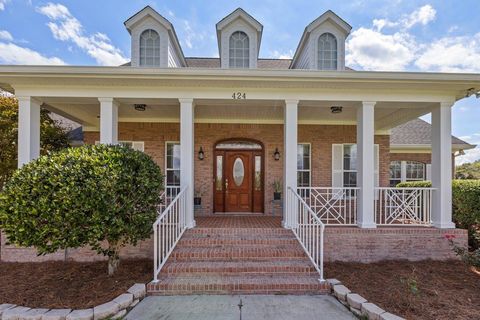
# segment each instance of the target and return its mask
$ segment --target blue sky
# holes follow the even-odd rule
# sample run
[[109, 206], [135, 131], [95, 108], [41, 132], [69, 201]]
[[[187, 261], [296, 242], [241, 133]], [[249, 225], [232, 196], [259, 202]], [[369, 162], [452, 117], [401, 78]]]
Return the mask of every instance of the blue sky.
[[[395, 70], [461, 72], [480, 72], [480, 0], [443, 0], [421, 1], [405, 0], [297, 1], [266, 0], [262, 1], [186, 1], [172, 0], [164, 1], [116, 0], [89, 1], [91, 0], [71, 1], [0, 0], [0, 64], [60, 64], [83, 65], [117, 65], [130, 59], [130, 37], [123, 24], [126, 19], [146, 5], [150, 5], [173, 23], [186, 56], [218, 56], [215, 29], [215, 23], [236, 8], [241, 7], [250, 13], [264, 25], [264, 29], [260, 53], [260, 57], [292, 57], [305, 26], [325, 11], [331, 9], [353, 26], [353, 30], [347, 42], [347, 64], [357, 70]], [[453, 133], [471, 143], [480, 144], [480, 99], [470, 98], [458, 102], [453, 109]], [[480, 159], [480, 147], [463, 157], [460, 161], [469, 161]]]

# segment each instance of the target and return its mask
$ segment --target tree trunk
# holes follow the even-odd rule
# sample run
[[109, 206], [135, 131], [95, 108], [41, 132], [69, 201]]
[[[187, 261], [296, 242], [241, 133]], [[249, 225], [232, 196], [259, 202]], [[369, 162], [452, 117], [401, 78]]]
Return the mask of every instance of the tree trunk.
[[108, 260], [108, 275], [111, 276], [116, 272], [120, 264], [120, 259], [118, 251], [116, 244], [112, 244], [109, 248], [109, 252], [110, 252]]

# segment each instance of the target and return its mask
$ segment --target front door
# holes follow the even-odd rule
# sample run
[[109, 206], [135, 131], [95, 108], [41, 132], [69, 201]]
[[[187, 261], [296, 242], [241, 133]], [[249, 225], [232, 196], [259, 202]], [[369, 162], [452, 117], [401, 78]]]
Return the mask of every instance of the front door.
[[254, 212], [263, 212], [263, 173], [262, 156], [261, 151], [245, 150], [219, 150], [216, 152], [215, 169], [216, 172], [214, 189], [215, 191], [215, 212], [223, 213]]
[[251, 170], [252, 166], [252, 152], [246, 151], [227, 151], [225, 154], [226, 161], [225, 188], [225, 206], [226, 212], [252, 212], [252, 174]]

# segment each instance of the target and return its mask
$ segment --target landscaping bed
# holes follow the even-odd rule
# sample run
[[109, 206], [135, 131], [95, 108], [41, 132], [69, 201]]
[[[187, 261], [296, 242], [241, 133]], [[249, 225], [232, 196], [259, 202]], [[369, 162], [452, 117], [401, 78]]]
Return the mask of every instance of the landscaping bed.
[[135, 283], [147, 283], [151, 281], [153, 272], [153, 260], [122, 260], [120, 267], [112, 277], [107, 276], [107, 261], [86, 263], [72, 262], [15, 263], [0, 262], [0, 304], [5, 303], [27, 306], [31, 308], [64, 308], [79, 309], [90, 308], [110, 301], [126, 291]]
[[359, 294], [369, 301], [374, 303], [387, 311], [409, 319], [416, 319], [425, 320], [436, 319], [440, 320], [445, 319], [480, 319], [480, 271], [467, 266], [460, 261], [423, 261], [419, 262], [399, 261], [389, 261], [365, 264], [359, 263], [346, 263], [338, 262], [325, 264], [326, 278], [336, 278], [352, 291]]

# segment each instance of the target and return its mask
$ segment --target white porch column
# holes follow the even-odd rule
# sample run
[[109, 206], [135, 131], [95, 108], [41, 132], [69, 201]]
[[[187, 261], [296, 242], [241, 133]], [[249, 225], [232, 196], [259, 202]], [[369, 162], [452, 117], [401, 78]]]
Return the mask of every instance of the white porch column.
[[455, 224], [452, 221], [452, 162], [451, 127], [451, 108], [454, 103], [448, 102], [446, 103], [441, 103], [432, 110], [432, 130], [431, 134], [432, 148], [431, 171], [432, 183], [432, 187], [437, 189], [433, 192], [432, 215], [433, 226], [439, 228], [455, 228]]
[[187, 186], [186, 195], [186, 222], [188, 228], [192, 228], [195, 226], [193, 202], [194, 202], [194, 125], [194, 103], [193, 99], [179, 99], [180, 105], [180, 171], [181, 169], [180, 178], [181, 189]]
[[17, 97], [19, 103], [18, 128], [18, 165], [19, 169], [23, 165], [38, 157], [40, 154], [40, 102], [30, 97]]
[[286, 200], [288, 194], [287, 192], [289, 187], [296, 191], [297, 185], [297, 134], [298, 112], [298, 100], [285, 100], [284, 119], [284, 156], [283, 154], [284, 162], [284, 172], [283, 191], [284, 207], [283, 224], [285, 228], [291, 228], [295, 222], [293, 212], [289, 218], [285, 215], [288, 213]]
[[100, 143], [105, 144], [118, 144], [118, 105], [113, 98], [98, 98], [100, 105]]
[[374, 156], [374, 107], [377, 102], [363, 102], [357, 111], [357, 176], [359, 191], [359, 195], [357, 213], [357, 223], [360, 228], [377, 228], [374, 219], [374, 194], [375, 178], [374, 165], [375, 161]]

